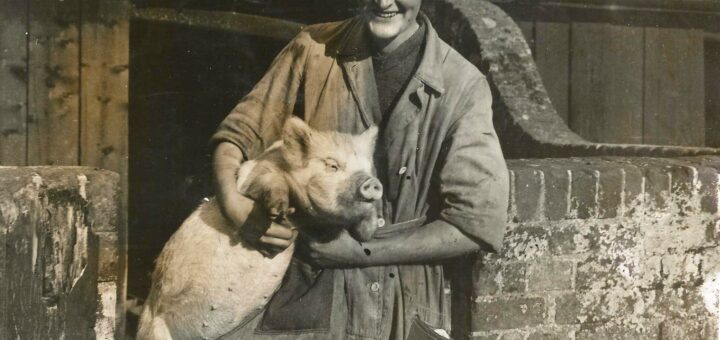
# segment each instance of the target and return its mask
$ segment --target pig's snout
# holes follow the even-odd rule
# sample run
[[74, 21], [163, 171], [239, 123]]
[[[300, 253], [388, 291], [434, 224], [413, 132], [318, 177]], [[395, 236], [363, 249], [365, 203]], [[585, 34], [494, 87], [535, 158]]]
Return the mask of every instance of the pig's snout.
[[374, 201], [379, 200], [382, 196], [383, 188], [381, 182], [376, 178], [371, 177], [362, 182], [359, 188], [359, 195], [365, 200], [370, 201]]

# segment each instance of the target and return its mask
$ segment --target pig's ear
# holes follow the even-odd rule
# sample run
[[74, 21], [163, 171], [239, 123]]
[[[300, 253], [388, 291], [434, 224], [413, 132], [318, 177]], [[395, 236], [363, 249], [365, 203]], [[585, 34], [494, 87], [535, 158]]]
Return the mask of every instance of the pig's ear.
[[378, 127], [374, 125], [356, 137], [359, 144], [367, 148], [370, 155], [374, 152], [375, 146], [376, 141], [378, 133]]
[[282, 137], [284, 146], [289, 153], [296, 156], [303, 156], [307, 154], [311, 141], [312, 129], [302, 120], [296, 117], [289, 117], [286, 121], [283, 127], [283, 133]]

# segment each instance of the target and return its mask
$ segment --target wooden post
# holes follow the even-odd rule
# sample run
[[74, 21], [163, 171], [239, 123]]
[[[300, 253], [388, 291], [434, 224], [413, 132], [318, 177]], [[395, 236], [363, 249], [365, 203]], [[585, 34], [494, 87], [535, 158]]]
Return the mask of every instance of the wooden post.
[[115, 319], [123, 315], [117, 313], [114, 298], [118, 292], [112, 284], [117, 276], [117, 238], [112, 235], [117, 233], [119, 210], [117, 174], [102, 170], [74, 167], [0, 167], [0, 313], [0, 334], [5, 339], [113, 339]]
[[[86, 0], [82, 2], [81, 51], [81, 77], [82, 91], [80, 97], [80, 115], [81, 119], [80, 134], [80, 161], [82, 165], [99, 167], [120, 173], [121, 194], [122, 215], [120, 228], [114, 236], [121, 246], [119, 250], [117, 302], [117, 313], [124, 313], [126, 289], [127, 202], [128, 184], [128, 122], [129, 34], [129, 19], [131, 8], [129, 0]], [[124, 329], [124, 317], [120, 317], [115, 327], [118, 331], [117, 337], [121, 337]], [[101, 240], [101, 248], [106, 249], [102, 244], [112, 240]]]

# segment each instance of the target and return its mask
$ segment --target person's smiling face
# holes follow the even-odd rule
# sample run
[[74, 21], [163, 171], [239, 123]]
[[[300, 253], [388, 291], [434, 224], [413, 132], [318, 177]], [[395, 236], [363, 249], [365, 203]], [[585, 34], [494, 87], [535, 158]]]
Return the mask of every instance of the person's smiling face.
[[364, 0], [363, 15], [369, 31], [376, 42], [381, 42], [386, 45], [396, 40], [404, 41], [414, 32], [418, 25], [416, 20], [419, 12], [422, 0]]

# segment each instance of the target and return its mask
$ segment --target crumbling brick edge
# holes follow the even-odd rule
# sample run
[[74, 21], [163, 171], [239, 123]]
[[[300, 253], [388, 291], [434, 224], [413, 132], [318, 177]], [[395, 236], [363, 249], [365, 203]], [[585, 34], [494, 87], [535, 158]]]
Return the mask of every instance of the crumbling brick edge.
[[720, 237], [718, 195], [720, 188], [720, 156], [699, 156], [680, 158], [635, 158], [613, 157], [523, 160], [509, 160], [511, 187], [508, 228], [502, 253], [485, 255], [475, 265], [473, 271], [474, 284], [471, 335], [475, 339], [717, 339], [720, 314]]

